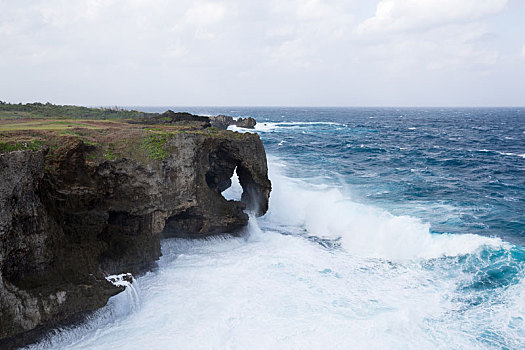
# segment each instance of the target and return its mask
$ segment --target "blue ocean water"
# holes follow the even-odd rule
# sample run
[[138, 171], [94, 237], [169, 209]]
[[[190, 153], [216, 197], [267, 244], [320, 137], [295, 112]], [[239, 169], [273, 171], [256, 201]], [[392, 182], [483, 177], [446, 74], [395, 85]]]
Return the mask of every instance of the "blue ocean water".
[[[256, 117], [256, 129], [265, 144], [273, 187], [269, 211], [263, 218], [254, 218], [241, 238], [227, 237], [193, 241], [173, 238], [162, 243], [163, 255], [157, 269], [143, 276], [84, 325], [63, 331], [36, 347], [84, 348], [147, 347], [152, 348], [353, 348], [525, 348], [525, 108], [291, 108], [173, 107], [169, 109], [208, 115], [226, 114], [236, 117]], [[241, 190], [233, 177], [234, 185], [223, 194], [228, 198], [239, 196]], [[169, 107], [138, 109], [160, 113]]]
[[432, 223], [432, 230], [437, 233], [472, 233], [490, 236], [497, 236], [525, 246], [525, 109], [509, 108], [425, 108], [265, 108], [205, 109], [191, 109], [213, 115], [220, 112], [238, 116], [253, 116], [260, 122], [259, 129], [268, 153], [277, 156], [293, 166], [289, 175], [299, 177], [323, 176], [335, 184], [340, 182], [351, 185], [359, 201], [383, 207], [395, 214], [411, 214]]

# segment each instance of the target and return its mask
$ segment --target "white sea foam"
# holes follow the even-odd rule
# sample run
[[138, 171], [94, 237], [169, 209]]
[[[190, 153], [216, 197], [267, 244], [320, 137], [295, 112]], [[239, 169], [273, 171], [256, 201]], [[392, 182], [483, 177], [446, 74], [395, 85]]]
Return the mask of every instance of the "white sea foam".
[[280, 128], [279, 123], [259, 122], [255, 125], [255, 130], [259, 132], [271, 132], [276, 130]]
[[303, 227], [311, 235], [335, 239], [341, 237], [345, 250], [360, 256], [393, 259], [434, 258], [442, 256], [454, 256], [470, 253], [484, 246], [500, 247], [504, 243], [499, 239], [467, 234], [463, 235], [434, 235], [430, 233], [430, 225], [410, 216], [396, 216], [378, 208], [354, 202], [349, 199], [349, 194], [345, 195], [337, 188], [318, 190], [304, 182], [287, 178], [281, 175], [278, 167], [273, 167], [271, 171], [274, 190], [271, 199], [270, 210], [264, 220], [269, 221], [273, 224], [279, 223]]
[[222, 192], [223, 198], [224, 197], [228, 200], [233, 200], [240, 201], [242, 194], [243, 190], [240, 184], [237, 172], [237, 168], [235, 168], [233, 176], [231, 178], [231, 186], [224, 191]]
[[[249, 238], [212, 239], [196, 241], [168, 240], [163, 243], [163, 256], [158, 270], [141, 278], [143, 301], [140, 310], [103, 320], [95, 319], [88, 325], [67, 331], [37, 348], [84, 349], [155, 349], [186, 348], [198, 349], [221, 348], [247, 348], [262, 349], [285, 348], [320, 348], [435, 349], [445, 344], [453, 348], [478, 348], [482, 346], [477, 340], [483, 331], [479, 325], [505, 335], [506, 344], [519, 345], [523, 314], [522, 290], [516, 288], [495, 308], [477, 307], [466, 312], [457, 312], [464, 307], [457, 284], [472, 278], [472, 274], [465, 273], [451, 262], [432, 268], [412, 262], [401, 264], [359, 257], [342, 251], [334, 253], [306, 240], [259, 229], [255, 220], [251, 220]], [[128, 300], [118, 295], [101, 314], [106, 315], [119, 305], [125, 305]], [[509, 328], [507, 321], [511, 321], [515, 328]], [[510, 314], [506, 307], [512, 307]]]
[[318, 125], [337, 126], [347, 126], [338, 123], [332, 122], [257, 122], [254, 129], [240, 128], [234, 125], [229, 125], [228, 130], [244, 133], [247, 132], [255, 133], [253, 132], [261, 132], [265, 133], [268, 132], [272, 132], [289, 128], [301, 128], [314, 126]]
[[229, 130], [241, 133], [247, 133], [247, 132], [251, 133], [255, 133], [255, 130], [253, 129], [244, 128], [238, 127], [235, 125], [232, 125], [228, 126], [227, 130]]
[[478, 152], [495, 153], [506, 156], [515, 156], [523, 158], [525, 158], [525, 154], [518, 154], [510, 152], [505, 152], [493, 150], [481, 149], [476, 151]]
[[[272, 187], [270, 212], [261, 219], [250, 218], [246, 235], [238, 238], [217, 237], [205, 240], [170, 239], [163, 242], [159, 268], [145, 275], [132, 284], [139, 289], [140, 301], [136, 309], [128, 307], [132, 299], [128, 293], [111, 298], [108, 305], [82, 326], [67, 330], [32, 348], [53, 349], [163, 349], [180, 348], [203, 349], [218, 348], [257, 349], [292, 348], [344, 349], [351, 348], [395, 349], [477, 348], [494, 347], [520, 348], [524, 343], [524, 280], [507, 288], [493, 301], [470, 306], [469, 300], [475, 300], [479, 293], [466, 288], [488, 262], [482, 260], [482, 247], [509, 249], [500, 240], [470, 235], [454, 236], [429, 234], [429, 225], [413, 217], [391, 215], [383, 210], [351, 201], [348, 189], [287, 178], [282, 175], [283, 166], [270, 157]], [[336, 241], [341, 236], [342, 248], [326, 249], [317, 240], [327, 238]], [[463, 254], [469, 254], [465, 262], [459, 261]]]
[[129, 301], [127, 302], [130, 307], [132, 311], [136, 310], [140, 305], [141, 300], [139, 292], [139, 289], [135, 287], [138, 283], [131, 273], [125, 273], [117, 275], [111, 275], [106, 277], [106, 280], [117, 286], [125, 288], [124, 292], [125, 298]]
[[122, 287], [126, 287], [131, 286], [131, 282], [130, 281], [133, 277], [131, 273], [125, 273], [121, 274], [115, 275], [110, 275], [106, 277], [106, 280], [110, 282], [116, 286]]

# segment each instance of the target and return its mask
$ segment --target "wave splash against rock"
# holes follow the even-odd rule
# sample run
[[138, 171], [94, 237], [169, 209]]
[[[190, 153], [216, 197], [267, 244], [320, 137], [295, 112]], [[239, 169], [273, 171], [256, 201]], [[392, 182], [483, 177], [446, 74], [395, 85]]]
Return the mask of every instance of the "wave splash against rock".
[[[0, 154], [0, 199], [2, 204], [0, 215], [0, 345], [11, 348], [33, 340], [49, 328], [80, 320], [86, 313], [104, 306], [109, 298], [125, 289], [122, 285], [110, 283], [105, 276], [127, 273], [139, 273], [148, 269], [160, 257], [160, 237], [199, 237], [226, 232], [234, 233], [248, 223], [247, 209], [261, 216], [267, 211], [271, 185], [268, 178], [266, 156], [263, 145], [258, 135], [218, 131], [207, 132], [201, 124], [196, 130], [186, 129], [165, 134], [159, 151], [146, 161], [138, 156], [97, 158], [102, 146], [90, 144], [76, 138], [65, 138], [63, 144], [53, 150], [48, 149], [19, 151]], [[220, 193], [230, 186], [235, 169], [243, 190], [241, 201], [228, 201]], [[150, 140], [152, 135], [146, 134], [145, 141]], [[155, 135], [156, 130], [147, 130]]]

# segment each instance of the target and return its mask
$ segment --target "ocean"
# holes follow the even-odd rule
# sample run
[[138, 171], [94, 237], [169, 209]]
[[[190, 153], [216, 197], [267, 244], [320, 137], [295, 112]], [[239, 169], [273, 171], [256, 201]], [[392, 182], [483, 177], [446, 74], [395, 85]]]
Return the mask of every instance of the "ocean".
[[[204, 115], [224, 114], [239, 117], [253, 116], [257, 121], [256, 129], [266, 148], [272, 185], [269, 213], [259, 218], [252, 218], [240, 238], [227, 235], [198, 240], [164, 239], [161, 258], [156, 268], [138, 279], [80, 326], [56, 330], [53, 335], [29, 349], [173, 349], [309, 349], [349, 349], [516, 349], [525, 348], [525, 108], [355, 108], [139, 107], [142, 111], [159, 112], [169, 109]], [[240, 198], [241, 189], [234, 175], [232, 186], [222, 194], [227, 198]]]

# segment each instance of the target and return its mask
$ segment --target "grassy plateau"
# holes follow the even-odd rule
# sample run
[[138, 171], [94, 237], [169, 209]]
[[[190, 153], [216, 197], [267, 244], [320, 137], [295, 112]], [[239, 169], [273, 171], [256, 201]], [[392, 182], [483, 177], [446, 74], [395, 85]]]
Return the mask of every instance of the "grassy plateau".
[[226, 136], [242, 137], [241, 134], [235, 135], [229, 131], [219, 131], [198, 121], [177, 121], [168, 114], [159, 114], [113, 108], [94, 108], [36, 103], [24, 104], [9, 104], [0, 101], [0, 153], [18, 150], [37, 150], [45, 147], [49, 149], [45, 160], [52, 162], [54, 156], [58, 151], [81, 141], [87, 145], [93, 146], [87, 156], [87, 161], [113, 160], [124, 157], [142, 160], [146, 162], [153, 159], [159, 160], [177, 151], [169, 149], [166, 145], [167, 141], [174, 135], [180, 133], [196, 133], [219, 137]]

